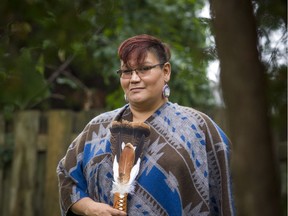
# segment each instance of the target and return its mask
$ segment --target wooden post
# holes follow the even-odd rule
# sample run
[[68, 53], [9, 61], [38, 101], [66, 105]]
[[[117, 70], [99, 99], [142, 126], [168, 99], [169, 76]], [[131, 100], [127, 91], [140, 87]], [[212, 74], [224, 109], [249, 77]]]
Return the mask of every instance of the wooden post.
[[46, 169], [45, 192], [45, 199], [44, 207], [45, 211], [42, 213], [46, 216], [56, 216], [60, 215], [59, 198], [58, 188], [58, 184], [56, 172], [56, 168], [60, 159], [64, 156], [68, 146], [72, 140], [71, 141], [72, 123], [72, 119], [73, 113], [70, 111], [64, 110], [66, 111], [52, 111], [48, 112], [48, 133], [47, 152]]
[[29, 216], [34, 215], [33, 203], [35, 180], [35, 173], [37, 162], [37, 137], [39, 126], [39, 111], [26, 111], [17, 113], [14, 120], [15, 144], [13, 159], [12, 170], [12, 176], [10, 194], [10, 198], [9, 211], [11, 216]]

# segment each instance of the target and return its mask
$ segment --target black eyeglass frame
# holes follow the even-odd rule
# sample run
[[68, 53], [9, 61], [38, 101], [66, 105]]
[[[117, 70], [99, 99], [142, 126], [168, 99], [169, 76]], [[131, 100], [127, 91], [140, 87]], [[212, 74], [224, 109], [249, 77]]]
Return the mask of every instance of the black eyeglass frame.
[[159, 63], [154, 65], [148, 66], [142, 66], [138, 68], [130, 69], [122, 70], [120, 69], [116, 71], [117, 75], [118, 73], [121, 79], [122, 77], [123, 72], [125, 74], [131, 73], [130, 74], [130, 76], [132, 76], [132, 72], [135, 71], [138, 76], [139, 70], [148, 71], [158, 66], [160, 66], [165, 64], [168, 62], [163, 62], [165, 63]]

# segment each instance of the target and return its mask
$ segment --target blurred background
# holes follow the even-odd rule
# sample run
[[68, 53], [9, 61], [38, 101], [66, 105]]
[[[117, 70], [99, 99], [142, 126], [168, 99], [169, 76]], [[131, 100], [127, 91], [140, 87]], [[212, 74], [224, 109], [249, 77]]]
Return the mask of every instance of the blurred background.
[[135, 0], [2, 0], [0, 7], [0, 196], [0, 215], [16, 216], [50, 215], [60, 215], [56, 174], [57, 163], [63, 156], [69, 144], [91, 118], [101, 112], [122, 106], [125, 102], [116, 71], [120, 66], [116, 50], [122, 41], [129, 37], [144, 33], [154, 35], [170, 45], [172, 53], [172, 77], [170, 83], [171, 92], [170, 101], [198, 109], [208, 114], [225, 130], [232, 142], [232, 158], [231, 165], [235, 204], [239, 216], [287, 215], [287, 4], [286, 0], [246, 1], [170, 0]]

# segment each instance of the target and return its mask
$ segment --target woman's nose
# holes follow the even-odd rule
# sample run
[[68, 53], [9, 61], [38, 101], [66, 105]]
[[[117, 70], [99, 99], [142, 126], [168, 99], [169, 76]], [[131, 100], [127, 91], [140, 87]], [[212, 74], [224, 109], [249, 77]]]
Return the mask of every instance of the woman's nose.
[[130, 72], [132, 73], [131, 76], [131, 81], [139, 81], [140, 79], [140, 78], [137, 72], [136, 71], [135, 69], [134, 71]]

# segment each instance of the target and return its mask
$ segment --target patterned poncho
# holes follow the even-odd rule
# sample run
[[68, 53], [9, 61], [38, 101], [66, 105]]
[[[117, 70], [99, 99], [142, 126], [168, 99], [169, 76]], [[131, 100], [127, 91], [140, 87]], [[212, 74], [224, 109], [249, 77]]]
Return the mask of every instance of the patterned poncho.
[[[234, 215], [229, 165], [229, 157], [230, 145], [229, 141], [221, 129], [206, 115], [194, 109], [167, 102], [144, 122], [151, 127], [149, 141], [144, 145], [139, 174], [136, 179], [134, 193], [128, 195], [128, 215], [139, 215], [160, 216], [168, 215], [172, 216], [185, 215], [205, 216], [210, 215]], [[111, 193], [113, 178], [113, 160], [110, 128], [113, 121], [132, 120], [132, 114], [128, 104], [122, 108], [99, 115], [90, 121], [82, 132], [71, 144], [65, 156], [59, 163], [57, 170], [59, 182], [60, 202], [62, 215], [73, 215], [69, 209], [72, 204], [85, 197], [89, 197], [96, 201], [113, 205], [113, 197]]]

